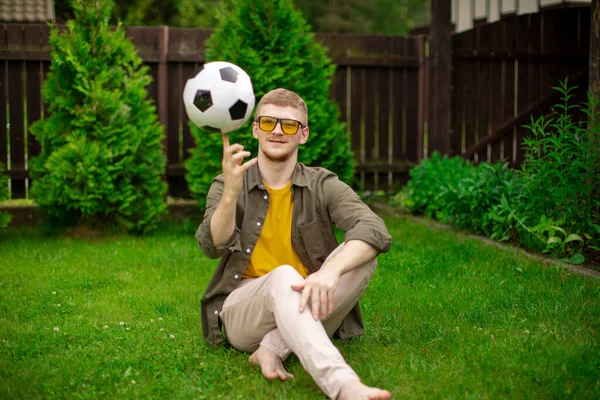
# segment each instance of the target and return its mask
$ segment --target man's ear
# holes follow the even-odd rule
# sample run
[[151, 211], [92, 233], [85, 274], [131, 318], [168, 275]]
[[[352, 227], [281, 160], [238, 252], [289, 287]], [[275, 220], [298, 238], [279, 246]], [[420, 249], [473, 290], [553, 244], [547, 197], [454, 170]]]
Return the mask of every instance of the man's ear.
[[306, 143], [308, 139], [309, 135], [309, 128], [307, 127], [303, 127], [300, 133], [301, 136], [300, 141], [299, 143], [302, 144]]
[[258, 134], [257, 130], [258, 128], [258, 124], [255, 122], [253, 122], [252, 129], [253, 134], [254, 138], [258, 139]]

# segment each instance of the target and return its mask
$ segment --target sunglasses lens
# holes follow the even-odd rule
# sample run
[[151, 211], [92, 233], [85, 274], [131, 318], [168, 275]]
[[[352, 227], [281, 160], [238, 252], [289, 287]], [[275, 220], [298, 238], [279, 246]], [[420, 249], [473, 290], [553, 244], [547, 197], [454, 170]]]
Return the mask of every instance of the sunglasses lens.
[[286, 134], [291, 135], [295, 134], [298, 130], [299, 126], [298, 122], [294, 120], [289, 120], [285, 119], [281, 121], [281, 123], [282, 131]]
[[264, 131], [269, 132], [271, 132], [275, 127], [278, 121], [274, 118], [266, 117], [261, 117], [259, 120], [259, 128]]

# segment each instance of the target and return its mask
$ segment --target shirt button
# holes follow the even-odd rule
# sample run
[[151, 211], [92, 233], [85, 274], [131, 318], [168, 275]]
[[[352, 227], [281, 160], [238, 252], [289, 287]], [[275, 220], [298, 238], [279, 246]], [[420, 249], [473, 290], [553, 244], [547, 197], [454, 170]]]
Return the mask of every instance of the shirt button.
[[267, 194], [266, 196], [265, 194], [264, 199], [267, 200], [268, 198]]
[[251, 251], [250, 248], [247, 248], [246, 251], [248, 253], [252, 252]]
[[261, 226], [261, 222], [259, 220], [256, 224], [257, 226]]
[[237, 279], [235, 280], [239, 279], [239, 275], [237, 273], [235, 276], [234, 274], [234, 279]]
[[216, 315], [218, 315], [218, 310], [215, 310], [214, 313]]

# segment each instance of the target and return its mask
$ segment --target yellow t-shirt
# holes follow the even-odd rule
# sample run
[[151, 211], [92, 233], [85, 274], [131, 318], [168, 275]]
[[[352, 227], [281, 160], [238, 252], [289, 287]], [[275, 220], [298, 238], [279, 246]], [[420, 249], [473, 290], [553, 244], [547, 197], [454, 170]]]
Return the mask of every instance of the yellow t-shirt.
[[265, 186], [270, 195], [270, 202], [266, 217], [259, 237], [249, 262], [243, 275], [243, 278], [256, 278], [264, 275], [281, 265], [288, 264], [292, 266], [304, 277], [308, 277], [308, 272], [293, 249], [291, 241], [291, 235], [293, 208], [291, 188], [291, 180], [287, 185], [279, 189], [274, 189], [265, 184]]

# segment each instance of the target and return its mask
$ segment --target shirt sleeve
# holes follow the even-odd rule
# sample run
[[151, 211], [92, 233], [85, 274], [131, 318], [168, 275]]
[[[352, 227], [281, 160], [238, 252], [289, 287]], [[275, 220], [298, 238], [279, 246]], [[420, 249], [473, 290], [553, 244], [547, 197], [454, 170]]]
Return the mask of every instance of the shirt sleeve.
[[206, 209], [203, 220], [197, 230], [195, 236], [203, 253], [208, 257], [212, 259], [220, 258], [229, 252], [241, 251], [240, 234], [240, 229], [236, 226], [234, 231], [225, 244], [219, 246], [215, 246], [210, 227], [212, 218], [222, 196], [224, 184], [222, 176], [219, 176], [214, 179], [207, 196], [206, 205]]
[[369, 244], [381, 253], [385, 253], [389, 250], [391, 243], [391, 237], [385, 225], [384, 221], [367, 206], [360, 198], [351, 187], [339, 180], [337, 176], [333, 175], [327, 177], [323, 182], [323, 189], [330, 217], [335, 226], [345, 232], [345, 241], [356, 240], [360, 240]]

